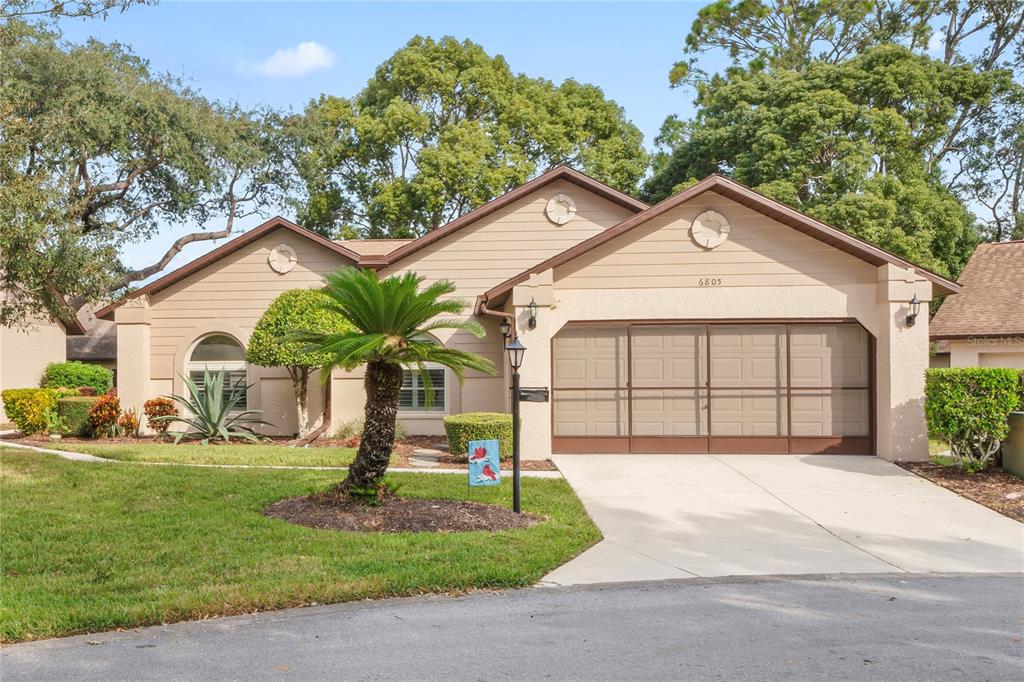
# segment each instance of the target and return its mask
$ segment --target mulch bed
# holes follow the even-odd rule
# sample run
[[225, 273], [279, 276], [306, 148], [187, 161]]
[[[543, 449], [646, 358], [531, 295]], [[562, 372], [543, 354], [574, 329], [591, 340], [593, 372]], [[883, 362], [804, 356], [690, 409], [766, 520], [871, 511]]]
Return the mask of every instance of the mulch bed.
[[427, 532], [498, 531], [530, 527], [541, 519], [531, 514], [516, 514], [510, 509], [486, 504], [456, 500], [391, 497], [379, 506], [371, 507], [362, 502], [328, 493], [320, 493], [309, 496], [286, 498], [266, 508], [263, 515], [310, 528], [365, 532]]
[[1017, 521], [1024, 522], [1024, 480], [994, 467], [971, 475], [953, 467], [927, 462], [899, 462], [900, 466], [960, 495], [992, 509]]

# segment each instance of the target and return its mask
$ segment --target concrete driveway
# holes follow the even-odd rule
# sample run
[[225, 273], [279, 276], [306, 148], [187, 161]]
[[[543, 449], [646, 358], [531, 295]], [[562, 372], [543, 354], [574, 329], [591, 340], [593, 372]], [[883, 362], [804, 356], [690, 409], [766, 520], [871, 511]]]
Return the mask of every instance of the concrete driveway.
[[545, 583], [559, 585], [737, 575], [903, 572], [1024, 572], [1024, 525], [963, 498], [882, 459], [856, 456], [690, 455], [562, 455], [553, 458], [603, 533], [605, 540], [545, 577]]

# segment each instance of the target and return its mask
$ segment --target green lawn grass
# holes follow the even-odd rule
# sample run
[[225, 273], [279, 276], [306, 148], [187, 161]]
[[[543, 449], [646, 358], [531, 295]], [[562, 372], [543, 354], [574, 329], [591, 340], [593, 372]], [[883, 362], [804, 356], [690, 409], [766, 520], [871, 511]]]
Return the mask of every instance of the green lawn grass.
[[192, 464], [319, 466], [348, 466], [354, 458], [356, 452], [354, 448], [312, 447], [305, 448], [280, 445], [252, 444], [215, 444], [179, 443], [123, 444], [98, 442], [60, 442], [44, 445], [50, 448], [84, 453], [122, 461]]
[[[320, 471], [107, 466], [62, 460], [54, 456], [0, 449], [0, 637], [7, 642], [308, 604], [413, 594], [528, 585], [598, 540], [599, 533], [564, 479], [524, 479], [524, 508], [546, 518], [532, 528], [500, 532], [366, 534], [310, 529], [260, 515], [263, 508], [281, 498], [322, 490], [340, 478], [338, 473]], [[499, 487], [468, 489], [463, 476], [431, 474], [397, 474], [390, 476], [405, 496], [464, 499], [507, 505], [511, 499], [508, 480]]]

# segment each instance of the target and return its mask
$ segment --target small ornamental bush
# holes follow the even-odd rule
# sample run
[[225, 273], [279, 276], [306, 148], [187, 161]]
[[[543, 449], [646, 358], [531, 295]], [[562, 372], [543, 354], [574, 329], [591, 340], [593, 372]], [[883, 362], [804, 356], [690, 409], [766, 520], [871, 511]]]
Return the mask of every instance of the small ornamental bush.
[[91, 410], [89, 416], [90, 427], [93, 433], [100, 437], [112, 437], [118, 433], [118, 422], [121, 416], [120, 399], [115, 395], [105, 395], [98, 398]]
[[78, 388], [78, 392], [79, 396], [89, 397], [98, 395], [98, 391], [94, 388], [89, 386], [82, 386]]
[[86, 396], [72, 396], [56, 400], [56, 410], [63, 420], [65, 425], [65, 435], [84, 436], [90, 435], [90, 412], [99, 398]]
[[69, 392], [56, 389], [44, 388], [5, 389], [0, 396], [3, 401], [5, 411], [9, 420], [13, 422], [23, 434], [32, 434], [40, 432], [46, 429], [45, 413], [56, 408], [58, 398], [65, 396]]
[[1009, 432], [1008, 415], [1017, 407], [1020, 388], [1020, 374], [1017, 370], [992, 368], [945, 368], [926, 370], [925, 409], [929, 432], [949, 442], [952, 456], [960, 468], [969, 471], [981, 471], [994, 459]]
[[155, 418], [162, 417], [178, 416], [180, 413], [173, 400], [165, 397], [159, 397], [148, 400], [144, 403], [144, 413], [147, 419], [147, 427], [156, 432], [159, 436], [165, 434], [169, 425], [169, 420]]
[[132, 437], [136, 436], [138, 433], [140, 422], [137, 412], [133, 409], [123, 411], [117, 422], [118, 431], [117, 435]]
[[500, 456], [504, 460], [512, 456], [512, 415], [504, 413], [467, 413], [445, 417], [444, 424], [449, 446], [449, 451], [452, 455], [461, 456], [468, 454], [468, 442], [475, 440], [487, 440], [498, 439]]
[[99, 365], [74, 361], [50, 363], [43, 372], [43, 387], [52, 388], [71, 388], [88, 387], [94, 389], [98, 393], [103, 393], [112, 387], [113, 375], [112, 371]]

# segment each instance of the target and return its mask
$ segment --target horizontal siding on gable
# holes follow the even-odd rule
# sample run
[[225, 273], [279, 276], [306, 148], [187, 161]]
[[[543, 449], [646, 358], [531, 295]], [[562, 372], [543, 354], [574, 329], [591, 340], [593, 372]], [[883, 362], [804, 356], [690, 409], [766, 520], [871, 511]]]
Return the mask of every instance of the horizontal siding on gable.
[[[456, 286], [455, 297], [472, 302], [476, 296], [505, 280], [633, 215], [631, 211], [564, 180], [554, 182], [400, 261], [383, 273], [414, 271], [425, 277], [428, 282], [444, 279], [450, 279]], [[546, 203], [557, 194], [565, 194], [572, 198], [578, 208], [575, 216], [567, 225], [558, 226], [549, 221], [545, 214]]]
[[[721, 287], [842, 285], [873, 282], [876, 274], [873, 266], [710, 191], [628, 232], [557, 268], [554, 276], [561, 289], [695, 287], [701, 278], [721, 278]], [[727, 217], [731, 227], [729, 239], [715, 249], [705, 250], [692, 241], [689, 230], [693, 220], [702, 212], [711, 209]]]
[[[151, 300], [151, 337], [152, 377], [156, 379], [168, 379], [183, 371], [184, 367], [175, 367], [174, 355], [183, 344], [190, 344], [196, 339], [199, 328], [208, 328], [211, 322], [222, 322], [226, 330], [235, 327], [249, 332], [271, 302], [283, 291], [295, 288], [310, 288], [322, 285], [324, 274], [340, 267], [351, 265], [351, 261], [289, 231], [281, 230], [270, 234], [183, 280], [154, 295]], [[289, 245], [297, 253], [297, 263], [291, 271], [283, 275], [272, 271], [267, 260], [271, 249], [282, 243]]]

